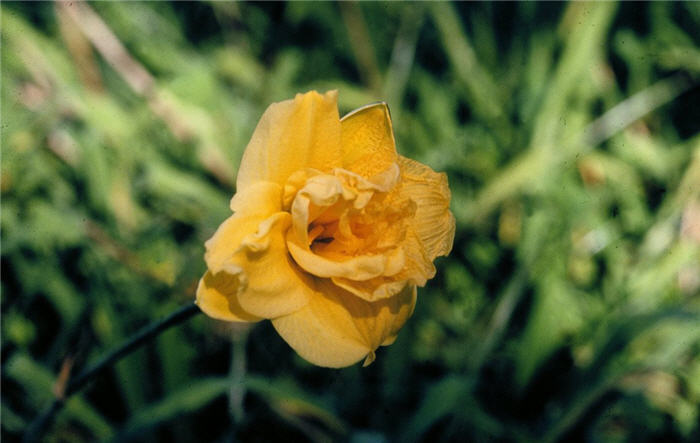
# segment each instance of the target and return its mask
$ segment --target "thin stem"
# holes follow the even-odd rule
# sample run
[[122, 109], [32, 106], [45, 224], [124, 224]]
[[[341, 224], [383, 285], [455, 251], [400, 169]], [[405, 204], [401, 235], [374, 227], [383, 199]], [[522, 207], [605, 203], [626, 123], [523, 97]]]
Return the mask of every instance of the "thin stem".
[[23, 442], [33, 442], [38, 440], [44, 430], [51, 422], [56, 413], [62, 408], [69, 397], [78, 392], [94, 377], [104, 370], [167, 329], [177, 324], [182, 323], [201, 311], [197, 305], [191, 304], [180, 308], [163, 319], [147, 326], [142, 329], [115, 349], [100, 359], [94, 364], [69, 381], [62, 395], [56, 398], [49, 407], [30, 424], [23, 438]]
[[241, 423], [244, 418], [244, 412], [243, 403], [246, 393], [245, 379], [247, 369], [246, 352], [247, 340], [250, 326], [243, 324], [240, 330], [235, 324], [232, 333], [232, 353], [230, 370], [229, 375], [229, 409], [234, 425]]
[[524, 292], [525, 286], [527, 283], [527, 273], [523, 265], [517, 272], [510, 282], [501, 296], [489, 322], [487, 331], [484, 335], [484, 340], [476, 348], [472, 362], [472, 367], [475, 372], [480, 370], [489, 354], [493, 351], [494, 347], [498, 344], [506, 330], [509, 321]]

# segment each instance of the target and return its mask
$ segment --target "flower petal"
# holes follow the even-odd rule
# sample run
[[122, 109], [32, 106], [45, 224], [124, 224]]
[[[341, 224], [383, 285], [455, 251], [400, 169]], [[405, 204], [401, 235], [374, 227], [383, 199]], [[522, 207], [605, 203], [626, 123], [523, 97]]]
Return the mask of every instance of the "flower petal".
[[260, 120], [242, 158], [237, 179], [237, 190], [242, 190], [258, 181], [269, 181], [284, 185], [290, 175], [296, 171], [305, 168], [313, 168], [326, 172], [341, 165], [341, 134], [339, 117], [337, 107], [337, 91], [330, 91], [322, 95], [314, 91], [298, 95], [294, 99], [273, 104], [267, 108]]
[[215, 274], [207, 271], [204, 276], [200, 279], [197, 290], [195, 302], [205, 314], [213, 318], [226, 321], [247, 322], [254, 322], [262, 319], [243, 310], [237, 299], [237, 295], [240, 285], [237, 276], [222, 272]]
[[290, 313], [304, 306], [313, 292], [313, 281], [311, 277], [303, 274], [289, 256], [285, 243], [285, 234], [291, 223], [290, 213], [280, 212], [282, 201], [282, 187], [275, 183], [257, 182], [234, 195], [230, 205], [236, 213], [224, 221], [211, 239], [206, 242], [205, 260], [210, 271], [216, 275], [226, 272], [236, 277], [239, 285], [235, 301], [247, 312], [258, 317], [272, 318]]
[[231, 216], [222, 223], [212, 237], [205, 244], [205, 260], [210, 271], [217, 274], [225, 270], [234, 275], [242, 270], [229, 266], [230, 259], [244, 238], [248, 235], [257, 231], [259, 224], [265, 219], [259, 216], [245, 216], [237, 213]]
[[[359, 206], [366, 205], [374, 191], [385, 192], [398, 180], [398, 169], [390, 167], [382, 174], [378, 175], [376, 183], [354, 173], [338, 169], [334, 171], [334, 175], [313, 175], [296, 194], [291, 206], [293, 226], [287, 234], [287, 246], [291, 255], [299, 266], [309, 273], [319, 277], [343, 277], [358, 280], [365, 280], [379, 276], [396, 274], [403, 266], [403, 254], [401, 249], [395, 248], [383, 254], [364, 254], [360, 255], [338, 254], [319, 254], [311, 250], [308, 231], [309, 226], [338, 202], [343, 203], [352, 201]], [[366, 192], [369, 196], [359, 204], [360, 196]]]
[[228, 266], [241, 270], [242, 287], [238, 295], [238, 302], [245, 311], [263, 318], [274, 318], [288, 314], [305, 306], [314, 292], [314, 282], [312, 278], [301, 271], [288, 254], [285, 242], [285, 234], [291, 223], [291, 216], [284, 212], [279, 212], [259, 224], [258, 231], [243, 238], [239, 247], [227, 263]]
[[382, 336], [381, 346], [390, 346], [396, 339], [400, 330], [406, 322], [412, 315], [415, 309], [417, 298], [417, 290], [416, 286], [409, 284], [406, 288], [393, 299], [389, 299], [388, 303], [390, 306], [386, 315], [391, 314], [388, 330]]
[[296, 235], [290, 230], [287, 236], [287, 246], [296, 263], [306, 271], [318, 277], [342, 277], [357, 280], [366, 280], [380, 276], [394, 273], [402, 268], [404, 261], [403, 251], [397, 248], [383, 255], [362, 255], [340, 260], [335, 260], [316, 254], [307, 247], [299, 245]]
[[273, 213], [277, 212], [281, 209], [283, 188], [278, 183], [260, 181], [253, 184], [235, 193], [230, 202], [230, 207], [232, 211], [246, 215], [257, 215], [266, 217]]
[[435, 172], [427, 166], [399, 155], [399, 164], [402, 176], [401, 181], [402, 185], [401, 193], [411, 198], [417, 205], [416, 213], [413, 219], [413, 227], [421, 242], [430, 261], [439, 256], [446, 256], [450, 251], [453, 244], [455, 232], [455, 218], [449, 210], [451, 194], [448, 186], [446, 174]]
[[412, 285], [406, 285], [402, 291], [392, 297], [373, 302], [368, 302], [340, 289], [336, 290], [343, 293], [343, 302], [353, 317], [360, 333], [373, 350], [377, 348], [389, 338], [395, 336], [413, 312], [416, 300], [416, 287]]
[[318, 366], [338, 368], [351, 365], [359, 361], [367, 355], [371, 350], [360, 335], [352, 320], [351, 315], [335, 296], [328, 294], [316, 293], [311, 299], [307, 306], [296, 312], [272, 320], [272, 324], [280, 335], [301, 357]]
[[399, 280], [389, 277], [377, 277], [362, 281], [339, 277], [333, 277], [332, 280], [336, 285], [367, 301], [373, 302], [382, 299], [394, 296], [406, 286], [407, 280]]
[[367, 178], [372, 177], [384, 171], [397, 162], [397, 156], [391, 121], [388, 108], [385, 103], [377, 103], [360, 108], [344, 116], [341, 121], [341, 132], [343, 163], [343, 168], [354, 172]]
[[368, 365], [374, 358], [374, 350], [382, 344], [392, 341], [400, 329], [413, 312], [416, 299], [416, 288], [409, 285], [394, 297], [371, 303], [367, 302], [336, 286], [328, 280], [320, 280], [318, 286], [319, 292], [314, 295], [307, 306], [289, 315], [272, 320], [273, 325], [277, 331], [299, 355], [315, 365], [329, 367], [344, 367], [355, 363], [366, 357]]
[[[256, 232], [261, 222], [281, 209], [281, 196], [282, 188], [274, 183], [259, 182], [245, 190], [236, 193], [231, 201], [232, 210], [237, 211], [222, 223], [212, 237], [205, 244], [206, 249], [205, 258], [208, 269], [214, 273], [220, 273], [228, 263], [230, 259], [245, 237]], [[241, 269], [233, 269], [229, 267], [228, 271], [235, 274]]]
[[428, 258], [420, 241], [413, 230], [408, 230], [400, 249], [403, 253], [403, 267], [397, 274], [389, 276], [380, 276], [361, 281], [356, 279], [343, 277], [333, 277], [332, 281], [338, 286], [367, 301], [372, 302], [394, 296], [402, 290], [407, 284], [415, 286], [424, 286], [430, 278], [434, 277], [436, 270], [432, 262]]

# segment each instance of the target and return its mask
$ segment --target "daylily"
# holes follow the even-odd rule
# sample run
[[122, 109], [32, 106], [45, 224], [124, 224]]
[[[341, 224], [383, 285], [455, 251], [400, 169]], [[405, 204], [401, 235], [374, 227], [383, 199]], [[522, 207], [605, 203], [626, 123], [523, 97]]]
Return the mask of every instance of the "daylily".
[[450, 253], [456, 224], [449, 210], [450, 194], [445, 173], [437, 174], [428, 167], [397, 154], [389, 111], [384, 103], [368, 105], [339, 119], [336, 90], [321, 94], [313, 91], [270, 106], [263, 115], [242, 158], [231, 206], [233, 213], [206, 243], [205, 259], [208, 269], [197, 288], [197, 303], [206, 314], [222, 321], [250, 322], [269, 318], [277, 331], [300, 356], [319, 366], [344, 367], [365, 359], [365, 365], [373, 362], [378, 346], [391, 344], [413, 311], [416, 301], [416, 286], [422, 286], [435, 275], [434, 258]]

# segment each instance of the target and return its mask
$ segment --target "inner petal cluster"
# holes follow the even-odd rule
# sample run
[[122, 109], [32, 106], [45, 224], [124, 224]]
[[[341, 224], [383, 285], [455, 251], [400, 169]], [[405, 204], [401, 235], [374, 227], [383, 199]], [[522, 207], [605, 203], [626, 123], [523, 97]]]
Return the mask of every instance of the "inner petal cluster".
[[405, 266], [405, 257], [401, 245], [405, 238], [408, 227], [407, 222], [415, 213], [416, 207], [414, 201], [400, 196], [399, 167], [395, 164], [388, 170], [369, 179], [340, 168], [333, 170], [331, 174], [310, 170], [301, 171], [292, 176], [285, 187], [284, 203], [292, 215], [292, 226], [287, 234], [287, 246], [296, 263], [306, 271], [318, 277], [347, 279], [354, 281], [367, 281], [377, 278], [389, 278], [398, 274]]

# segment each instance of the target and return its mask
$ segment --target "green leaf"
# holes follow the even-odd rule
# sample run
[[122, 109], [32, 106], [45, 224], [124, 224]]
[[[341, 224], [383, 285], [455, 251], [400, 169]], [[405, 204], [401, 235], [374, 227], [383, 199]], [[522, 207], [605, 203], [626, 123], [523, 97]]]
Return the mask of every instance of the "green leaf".
[[226, 392], [229, 382], [227, 378], [210, 378], [194, 381], [185, 387], [171, 393], [161, 400], [141, 408], [132, 415], [125, 425], [122, 432], [116, 437], [114, 441], [122, 441], [136, 438], [140, 433], [181, 416], [198, 410]]
[[344, 432], [346, 426], [328, 407], [317, 400], [312, 398], [308, 394], [301, 392], [292, 379], [269, 379], [261, 377], [251, 376], [247, 376], [244, 382], [247, 388], [251, 391], [261, 396], [271, 403], [285, 411], [295, 416], [304, 416], [314, 418], [320, 421], [330, 429], [339, 432]]
[[404, 442], [410, 442], [419, 441], [424, 433], [429, 430], [431, 426], [444, 417], [449, 416], [459, 409], [470, 398], [473, 385], [471, 381], [462, 377], [456, 376], [450, 376], [442, 380], [433, 384], [429, 387], [419, 408], [410, 420], [407, 427], [403, 430], [400, 440]]

